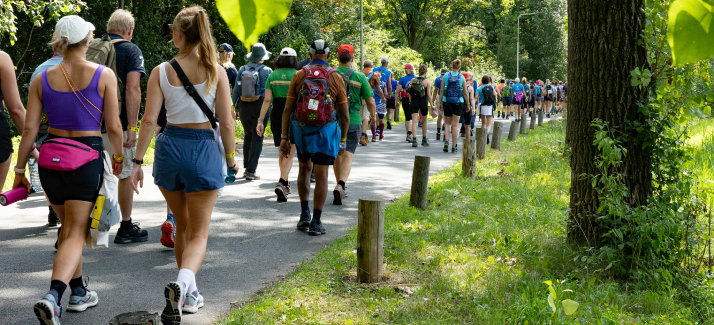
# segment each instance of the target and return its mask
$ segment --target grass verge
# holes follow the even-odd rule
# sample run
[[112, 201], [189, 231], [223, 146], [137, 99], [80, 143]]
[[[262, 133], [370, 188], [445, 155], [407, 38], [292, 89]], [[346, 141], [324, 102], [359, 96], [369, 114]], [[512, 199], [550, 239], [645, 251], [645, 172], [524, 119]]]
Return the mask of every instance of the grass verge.
[[[385, 221], [385, 280], [379, 284], [369, 285], [356, 283], [356, 229], [334, 242], [311, 260], [305, 261], [284, 279], [273, 284], [251, 300], [242, 303], [216, 324], [569, 324], [695, 324], [700, 321], [696, 308], [685, 303], [676, 292], [643, 287], [609, 279], [600, 266], [581, 261], [579, 252], [565, 243], [570, 170], [562, 145], [565, 127], [563, 121], [541, 127], [514, 142], [504, 141], [501, 152], [488, 149], [487, 159], [477, 162], [477, 178], [461, 178], [460, 162], [432, 177], [428, 194], [430, 206], [423, 211], [409, 207], [407, 194], [387, 207]], [[566, 306], [571, 307], [578, 304], [576, 313], [566, 316]], [[549, 301], [550, 288], [555, 298]]]

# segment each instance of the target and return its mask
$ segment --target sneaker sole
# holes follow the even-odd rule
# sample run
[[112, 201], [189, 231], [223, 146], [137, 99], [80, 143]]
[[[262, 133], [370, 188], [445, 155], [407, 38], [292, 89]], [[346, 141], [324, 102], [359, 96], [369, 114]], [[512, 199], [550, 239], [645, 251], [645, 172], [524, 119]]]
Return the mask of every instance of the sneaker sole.
[[173, 238], [173, 234], [174, 228], [172, 223], [168, 222], [164, 222], [161, 227], [162, 236], [160, 240], [160, 243], [164, 246], [170, 248], [174, 248], [175, 243]]
[[334, 190], [333, 193], [334, 198], [333, 203], [333, 205], [342, 205], [342, 197], [341, 193], [337, 190]]
[[131, 238], [129, 239], [122, 239], [119, 237], [115, 237], [114, 243], [119, 244], [127, 244], [135, 242], [144, 242], [148, 240], [148, 235], [144, 237]]
[[444, 152], [448, 153], [449, 151], [448, 146], [445, 146], [443, 150], [443, 152]]
[[161, 318], [162, 324], [167, 325], [179, 325], [181, 322], [181, 310], [179, 309], [181, 304], [181, 299], [183, 296], [183, 290], [177, 282], [173, 282], [166, 285], [164, 293], [166, 301], [166, 305], [162, 313]]
[[277, 196], [277, 201], [280, 202], [286, 202], [288, 201], [287, 196], [283, 190], [279, 188], [275, 188], [275, 193]]
[[318, 236], [326, 234], [326, 231], [308, 231], [308, 235], [313, 236]]
[[91, 302], [76, 306], [69, 305], [66, 310], [68, 311], [77, 312], [82, 312], [86, 310], [88, 308], [94, 307], [98, 305], [98, 297], [97, 299], [92, 302]]
[[246, 176], [245, 179], [248, 180], [260, 180], [260, 177], [258, 176], [254, 177]]
[[41, 325], [60, 325], [60, 323], [54, 322], [54, 312], [51, 306], [42, 301], [38, 301], [33, 307], [34, 312]]

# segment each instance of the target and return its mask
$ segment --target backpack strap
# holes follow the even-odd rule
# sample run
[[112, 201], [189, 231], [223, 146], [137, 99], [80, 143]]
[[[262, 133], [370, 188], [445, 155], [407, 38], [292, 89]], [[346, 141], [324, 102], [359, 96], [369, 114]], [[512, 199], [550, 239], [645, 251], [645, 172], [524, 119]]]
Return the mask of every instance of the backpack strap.
[[217, 127], [218, 120], [200, 95], [196, 90], [193, 84], [189, 80], [180, 66], [178, 62], [174, 58], [169, 62], [174, 69], [178, 77], [184, 86], [184, 88], [188, 93], [194, 100], [209, 120], [213, 129]]

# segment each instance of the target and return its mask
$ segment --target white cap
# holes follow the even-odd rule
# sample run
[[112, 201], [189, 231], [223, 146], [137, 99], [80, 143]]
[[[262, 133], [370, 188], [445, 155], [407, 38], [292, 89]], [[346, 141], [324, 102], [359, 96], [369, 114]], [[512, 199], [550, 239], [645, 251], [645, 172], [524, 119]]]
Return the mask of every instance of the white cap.
[[297, 54], [295, 50], [289, 47], [284, 47], [280, 52], [280, 56], [291, 57], [297, 57]]
[[89, 32], [95, 30], [95, 26], [76, 15], [69, 15], [60, 19], [56, 25], [55, 30], [55, 37], [63, 37], [67, 38], [70, 44], [76, 44], [83, 40], [88, 36]]

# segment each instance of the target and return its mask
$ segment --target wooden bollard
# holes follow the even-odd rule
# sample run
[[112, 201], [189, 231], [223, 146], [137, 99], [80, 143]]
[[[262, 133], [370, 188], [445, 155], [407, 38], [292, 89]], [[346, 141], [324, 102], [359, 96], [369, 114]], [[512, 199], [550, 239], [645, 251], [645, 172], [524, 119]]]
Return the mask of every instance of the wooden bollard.
[[376, 283], [381, 281], [383, 271], [384, 235], [384, 227], [385, 201], [380, 199], [359, 199], [358, 208], [358, 244], [357, 251], [358, 267], [357, 274], [359, 283]]
[[420, 156], [415, 156], [410, 197], [410, 206], [422, 209], [426, 208], [427, 195], [430, 161], [430, 157]]
[[538, 114], [538, 126], [543, 126], [543, 124], [544, 112], [542, 111], [541, 110]]
[[[477, 140], [473, 139], [463, 139], [462, 162], [462, 177], [475, 177], [475, 164], [477, 157], [477, 153], [476, 144]], [[476, 136], [478, 137], [478, 132]]]
[[533, 112], [533, 114], [530, 119], [530, 128], [531, 130], [535, 130], [536, 120], [537, 117], [535, 112]]
[[527, 128], [528, 126], [526, 122], [527, 118], [527, 114], [522, 114], [520, 124], [520, 132], [518, 133], [525, 135], [527, 134]]
[[513, 121], [510, 126], [509, 130], [508, 139], [510, 141], [514, 141], [516, 140], [519, 126], [519, 122]]
[[131, 312], [118, 315], [111, 319], [110, 325], [161, 325], [159, 313], [151, 313], [147, 311], [138, 311], [136, 312]]
[[491, 140], [491, 148], [496, 150], [500, 150], [500, 147], [503, 130], [503, 122], [494, 122], [493, 128], [493, 132]]
[[483, 128], [479, 128], [477, 129], [476, 130], [476, 155], [479, 160], [485, 159], [487, 138], [488, 136], [487, 129]]

